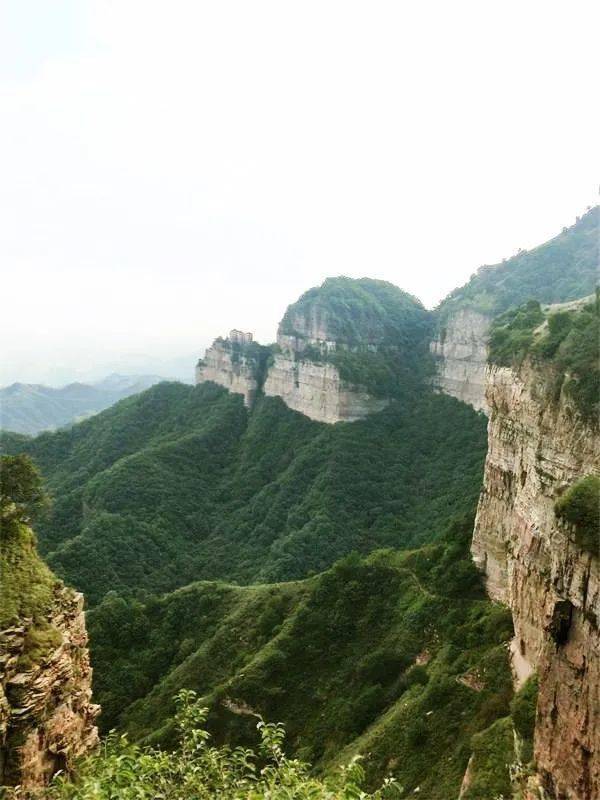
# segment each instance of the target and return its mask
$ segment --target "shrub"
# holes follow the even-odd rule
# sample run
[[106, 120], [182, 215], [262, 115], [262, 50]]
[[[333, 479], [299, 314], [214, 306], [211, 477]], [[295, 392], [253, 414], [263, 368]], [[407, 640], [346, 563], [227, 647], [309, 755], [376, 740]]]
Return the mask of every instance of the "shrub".
[[574, 526], [576, 540], [582, 548], [596, 555], [600, 555], [600, 476], [591, 474], [584, 477], [570, 487], [555, 505], [555, 512], [557, 516]]
[[533, 759], [533, 742], [536, 714], [538, 690], [538, 677], [534, 675], [528, 679], [511, 701], [511, 714], [514, 727], [522, 741], [522, 761], [527, 764]]
[[258, 800], [266, 797], [276, 800], [295, 798], [301, 800], [348, 800], [358, 797], [375, 800], [401, 796], [402, 790], [394, 780], [386, 779], [381, 789], [369, 795], [360, 790], [365, 773], [357, 759], [331, 777], [318, 779], [311, 776], [309, 765], [286, 756], [283, 749], [285, 733], [282, 724], [267, 724], [260, 718], [256, 726], [261, 739], [258, 751], [248, 748], [213, 747], [209, 744], [210, 734], [203, 728], [208, 710], [201, 707], [193, 692], [184, 689], [176, 698], [178, 709], [176, 721], [180, 734], [180, 743], [172, 753], [130, 744], [125, 736], [110, 734], [98, 755], [92, 756], [81, 762], [73, 778], [60, 776], [48, 792], [48, 797], [59, 800], [177, 800], [181, 798], [235, 800]]

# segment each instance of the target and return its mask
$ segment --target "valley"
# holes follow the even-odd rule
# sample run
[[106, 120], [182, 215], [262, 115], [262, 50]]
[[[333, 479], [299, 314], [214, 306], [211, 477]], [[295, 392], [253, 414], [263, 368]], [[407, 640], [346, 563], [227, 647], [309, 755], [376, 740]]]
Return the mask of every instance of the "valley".
[[[197, 364], [196, 387], [163, 382], [67, 429], [32, 437], [5, 431], [0, 438], [5, 459], [31, 458], [41, 471], [53, 510], [34, 519], [38, 548], [55, 579], [34, 553], [32, 532], [11, 539], [10, 565], [33, 558], [45, 584], [63, 581], [86, 598], [94, 699], [103, 708], [97, 722], [103, 736], [113, 727], [143, 747], [177, 748], [177, 693], [191, 689], [206, 712], [203, 721], [216, 746], [254, 747], [257, 716], [286, 725], [285, 753], [308, 763], [319, 781], [359, 756], [366, 791], [375, 792], [392, 776], [397, 797], [419, 796], [425, 800], [595, 800], [600, 790], [598, 526], [600, 471], [598, 428], [600, 306], [596, 297], [599, 211], [596, 207], [553, 240], [494, 267], [485, 267], [432, 312], [394, 285], [370, 279], [331, 278], [304, 294], [284, 312], [275, 343], [263, 345], [239, 330], [218, 338]], [[15, 605], [0, 618], [9, 684], [15, 676], [6, 633], [52, 615], [46, 595], [37, 613]], [[14, 688], [4, 692], [2, 736], [18, 716]], [[78, 753], [90, 747], [91, 739], [79, 745], [42, 744], [48, 751]], [[53, 658], [44, 650], [22, 680], [48, 668]], [[11, 486], [2, 489], [8, 514], [12, 506]], [[45, 721], [32, 721], [27, 736], [45, 728]], [[88, 700], [85, 668], [78, 688]]]

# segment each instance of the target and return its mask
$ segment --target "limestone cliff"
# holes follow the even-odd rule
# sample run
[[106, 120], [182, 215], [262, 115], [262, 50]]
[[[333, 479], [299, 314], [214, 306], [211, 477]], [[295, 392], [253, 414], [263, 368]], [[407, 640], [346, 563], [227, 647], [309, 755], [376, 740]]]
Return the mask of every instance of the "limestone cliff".
[[488, 411], [485, 395], [485, 372], [487, 357], [487, 339], [491, 318], [479, 312], [468, 309], [460, 309], [449, 317], [441, 327], [435, 339], [431, 342], [430, 349], [436, 360], [436, 371], [435, 384], [437, 389], [469, 404], [477, 410]]
[[45, 616], [46, 629], [55, 633], [55, 641], [39, 660], [31, 661], [26, 651], [32, 644], [34, 621], [29, 617], [0, 631], [0, 785], [20, 785], [26, 789], [32, 789], [46, 785], [55, 772], [69, 768], [75, 758], [86, 753], [97, 744], [98, 736], [95, 723], [98, 707], [91, 703], [91, 677], [82, 596], [57, 584]]
[[572, 528], [557, 518], [554, 505], [562, 493], [584, 475], [600, 472], [600, 438], [597, 430], [586, 424], [563, 389], [558, 400], [548, 401], [546, 378], [527, 361], [519, 370], [494, 366], [488, 367], [486, 397], [490, 414], [487, 456], [483, 489], [478, 507], [472, 550], [475, 561], [485, 571], [490, 597], [511, 606], [514, 621], [513, 664], [519, 683], [534, 669], [539, 673], [539, 691], [534, 746], [539, 778], [549, 796], [563, 800], [594, 800], [600, 796], [600, 567], [599, 558], [579, 545]]
[[388, 404], [387, 400], [373, 397], [359, 388], [341, 380], [337, 367], [329, 363], [319, 363], [304, 359], [288, 349], [281, 354], [275, 355], [273, 363], [269, 368], [264, 387], [265, 396], [280, 396], [288, 407], [318, 421], [332, 423], [343, 421], [355, 421], [382, 409]]
[[252, 342], [252, 334], [243, 334], [246, 338], [241, 340], [238, 331], [232, 331], [227, 339], [220, 338], [216, 339], [211, 347], [207, 349], [204, 358], [200, 359], [196, 367], [196, 383], [211, 381], [223, 386], [233, 393], [243, 395], [245, 407], [251, 407], [255, 399], [259, 384], [260, 373], [257, 352], [261, 347]]

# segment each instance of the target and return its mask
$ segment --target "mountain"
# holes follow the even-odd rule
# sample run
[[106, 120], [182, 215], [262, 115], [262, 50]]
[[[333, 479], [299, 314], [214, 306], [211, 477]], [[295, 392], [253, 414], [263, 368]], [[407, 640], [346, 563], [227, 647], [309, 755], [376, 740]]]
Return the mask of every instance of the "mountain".
[[417, 401], [391, 404], [385, 411], [349, 426], [317, 423], [287, 408], [279, 398], [261, 398], [250, 412], [240, 398], [209, 382], [192, 387], [164, 382], [69, 429], [27, 440], [4, 436], [5, 447], [28, 452], [41, 467], [55, 501], [51, 518], [38, 524], [40, 546], [50, 565], [96, 604], [109, 589], [168, 591], [196, 579], [236, 580], [244, 583], [296, 579], [326, 568], [353, 550], [365, 553], [380, 547], [407, 547], [434, 539], [452, 515], [475, 507], [485, 449], [485, 421], [457, 401], [428, 392]]
[[485, 374], [489, 329], [493, 318], [504, 311], [530, 300], [551, 304], [575, 300], [593, 293], [600, 280], [600, 206], [596, 206], [553, 239], [529, 251], [523, 251], [498, 265], [481, 267], [466, 285], [453, 291], [436, 309], [436, 334], [430, 348], [437, 361], [436, 382], [441, 390], [470, 404], [475, 408], [486, 411], [485, 390]]
[[[177, 714], [172, 696], [181, 690], [197, 692], [202, 720], [217, 746], [254, 745], [257, 715], [286, 724], [288, 749], [326, 777], [359, 754], [371, 790], [391, 774], [403, 787], [399, 794], [434, 800], [495, 800], [499, 797], [593, 800], [599, 788], [598, 635], [597, 475], [598, 303], [588, 299], [553, 308], [532, 300], [504, 309], [501, 301], [485, 313], [458, 307], [447, 326], [404, 292], [383, 282], [342, 278], [327, 280], [287, 308], [275, 345], [260, 346], [247, 331], [218, 338], [197, 365], [197, 386], [161, 383], [70, 428], [32, 438], [5, 433], [0, 439], [6, 452], [30, 454], [42, 469], [55, 502], [52, 514], [37, 525], [42, 553], [56, 573], [87, 594], [95, 693], [104, 708], [103, 730], [115, 726], [141, 744], [176, 748]], [[448, 394], [457, 387], [431, 380], [436, 356], [448, 375], [460, 341], [482, 344], [482, 385], [488, 418]], [[590, 252], [582, 259], [563, 259], [563, 292], [569, 295]], [[548, 270], [546, 259], [538, 257], [528, 273], [533, 288]], [[471, 314], [486, 321], [480, 341], [472, 339]], [[101, 758], [89, 762], [92, 777], [111, 773]], [[490, 279], [500, 293], [509, 279], [500, 266]], [[573, 240], [582, 244], [587, 228], [579, 223]]]
[[0, 388], [0, 425], [2, 429], [24, 434], [34, 435], [45, 430], [54, 430], [79, 421], [112, 405], [120, 399], [140, 392], [161, 381], [160, 377], [152, 375], [129, 376], [113, 374], [94, 384], [73, 383], [61, 388], [54, 388], [37, 384], [14, 383], [9, 386]]

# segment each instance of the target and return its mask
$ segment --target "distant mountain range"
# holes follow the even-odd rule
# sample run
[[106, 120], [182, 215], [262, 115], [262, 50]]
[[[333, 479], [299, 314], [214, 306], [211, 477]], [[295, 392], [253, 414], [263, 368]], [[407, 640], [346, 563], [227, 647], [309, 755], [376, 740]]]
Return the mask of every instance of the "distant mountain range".
[[112, 374], [101, 381], [90, 384], [75, 382], [60, 388], [55, 388], [39, 384], [14, 383], [6, 387], [0, 388], [0, 429], [25, 434], [34, 435], [43, 431], [52, 430], [80, 421], [109, 407], [119, 400], [138, 393], [165, 379], [156, 375], [128, 375]]

